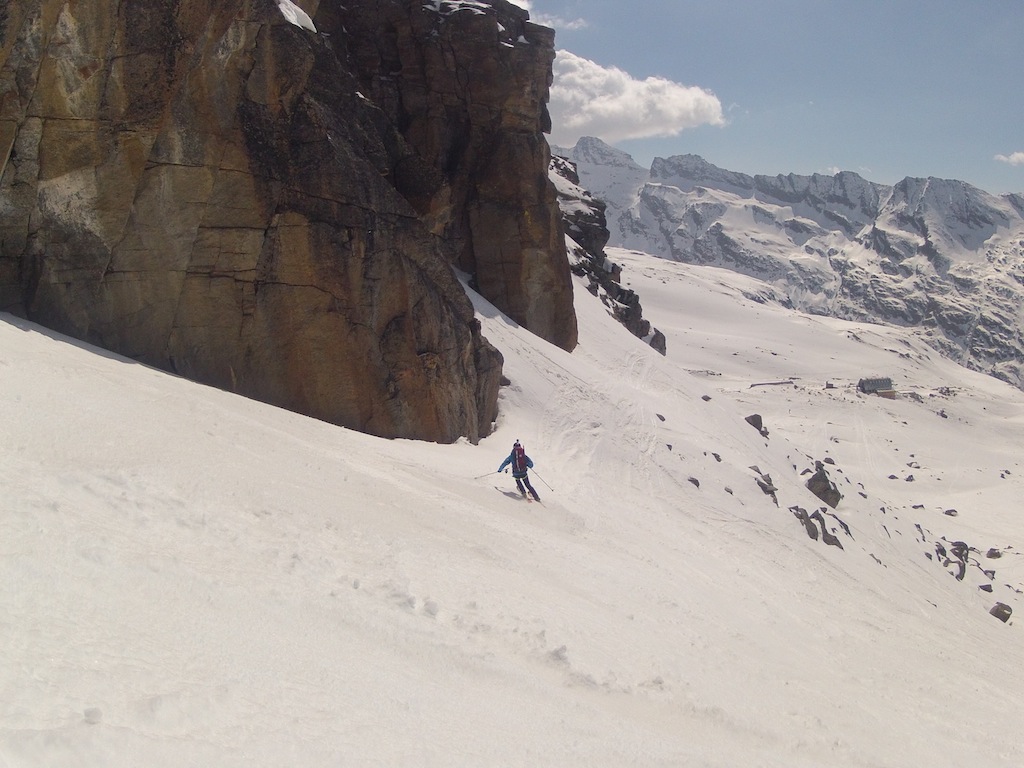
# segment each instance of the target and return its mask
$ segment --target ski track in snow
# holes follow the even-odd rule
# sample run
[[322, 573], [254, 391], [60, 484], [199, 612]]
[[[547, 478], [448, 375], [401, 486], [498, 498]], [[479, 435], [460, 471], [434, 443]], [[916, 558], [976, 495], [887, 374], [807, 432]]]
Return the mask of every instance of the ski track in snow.
[[[378, 440], [168, 376], [8, 317], [0, 317], [0, 489], [0, 657], [0, 766], [259, 765], [958, 766], [966, 753], [985, 766], [1020, 766], [1019, 722], [1024, 668], [1016, 624], [1004, 625], [986, 613], [994, 599], [1016, 599], [1004, 584], [1024, 581], [1016, 503], [1021, 488], [1022, 394], [911, 347], [907, 358], [899, 332], [803, 316], [743, 299], [748, 279], [616, 251], [652, 322], [669, 336], [667, 359], [634, 340], [577, 282], [581, 345], [572, 355], [534, 338], [474, 294], [485, 334], [507, 359], [497, 430], [477, 446]], [[833, 524], [844, 550], [811, 540], [787, 507], [820, 508], [799, 473], [829, 455], [844, 499], [835, 513], [850, 526], [850, 537]], [[961, 582], [923, 554], [944, 537], [1004, 548], [993, 595], [978, 592], [976, 568]], [[543, 504], [516, 499], [512, 477], [492, 473], [518, 437], [536, 463], [533, 479]], [[849, 387], [860, 376], [881, 372], [924, 394], [923, 401], [864, 398]], [[755, 484], [760, 472], [772, 475], [778, 506]], [[743, 420], [753, 411], [764, 415], [767, 440]], [[749, 386], [792, 377], [793, 387]]]

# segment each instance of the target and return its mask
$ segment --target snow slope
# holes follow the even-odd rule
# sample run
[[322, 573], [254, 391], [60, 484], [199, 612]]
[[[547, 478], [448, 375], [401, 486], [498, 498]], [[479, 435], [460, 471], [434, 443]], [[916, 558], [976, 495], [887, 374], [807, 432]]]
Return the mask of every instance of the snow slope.
[[317, 33], [316, 28], [312, 20], [306, 12], [290, 0], [277, 0], [278, 9], [288, 22], [293, 25]]
[[[3, 315], [0, 323], [0, 766], [741, 766], [885, 766], [1020, 765], [1024, 664], [1019, 622], [1002, 623], [987, 613], [997, 600], [1020, 608], [1022, 527], [1014, 514], [1024, 475], [1020, 465], [1024, 392], [957, 367], [897, 331], [807, 316], [752, 301], [766, 288], [752, 279], [623, 251], [615, 254], [670, 344], [665, 358], [632, 336], [578, 285], [581, 343], [572, 355], [535, 339], [477, 296], [474, 300], [486, 335], [505, 354], [507, 375], [496, 432], [478, 444], [439, 445], [368, 437], [163, 374]], [[799, 473], [825, 457], [845, 497], [828, 521], [843, 549], [812, 540], [788, 507], [821, 508]], [[535, 461], [542, 505], [517, 499], [510, 476], [492, 474], [518, 437]], [[922, 396], [889, 401], [857, 395], [849, 384], [868, 372], [894, 376], [899, 390]], [[978, 548], [962, 581], [933, 554], [945, 535]], [[743, 420], [754, 410], [765, 416], [766, 439]], [[757, 484], [770, 475], [778, 505]], [[792, 386], [749, 386], [791, 376]]]

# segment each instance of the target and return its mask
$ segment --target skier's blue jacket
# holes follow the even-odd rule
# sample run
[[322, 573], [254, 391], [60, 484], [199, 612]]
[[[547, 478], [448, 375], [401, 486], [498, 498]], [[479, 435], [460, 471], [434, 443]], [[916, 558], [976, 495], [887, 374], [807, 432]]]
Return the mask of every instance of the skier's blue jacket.
[[521, 478], [527, 476], [527, 469], [534, 466], [531, 459], [523, 453], [523, 457], [525, 460], [525, 464], [515, 462], [515, 450], [513, 450], [500, 466], [498, 470], [499, 474], [507, 466], [511, 464], [513, 477], [517, 477]]

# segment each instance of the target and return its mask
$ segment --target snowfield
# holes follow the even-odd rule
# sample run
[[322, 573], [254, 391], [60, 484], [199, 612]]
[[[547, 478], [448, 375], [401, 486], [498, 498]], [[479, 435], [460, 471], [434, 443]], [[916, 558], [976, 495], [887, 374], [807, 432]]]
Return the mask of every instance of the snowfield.
[[[1019, 623], [1023, 590], [1024, 392], [952, 364], [899, 330], [804, 315], [756, 300], [770, 291], [751, 278], [610, 248], [652, 323], [668, 335], [664, 358], [625, 331], [581, 284], [576, 284], [581, 343], [572, 355], [542, 342], [473, 294], [485, 334], [504, 354], [506, 376], [495, 433], [478, 444], [441, 445], [370, 437], [176, 378], [0, 314], [0, 767], [26, 766], [671, 766], [819, 768], [977, 765], [1016, 768], [1023, 764], [1024, 652]], [[518, 437], [536, 464], [532, 479], [544, 503], [523, 502], [508, 475], [493, 474]], [[803, 486], [819, 460], [844, 497], [833, 511]], [[857, 379], [890, 375], [901, 396], [891, 401], [855, 392]], [[842, 548], [812, 537], [792, 508], [816, 512]], [[1014, 609], [1008, 624], [988, 614], [998, 601]], [[744, 420], [761, 414], [767, 438]]]

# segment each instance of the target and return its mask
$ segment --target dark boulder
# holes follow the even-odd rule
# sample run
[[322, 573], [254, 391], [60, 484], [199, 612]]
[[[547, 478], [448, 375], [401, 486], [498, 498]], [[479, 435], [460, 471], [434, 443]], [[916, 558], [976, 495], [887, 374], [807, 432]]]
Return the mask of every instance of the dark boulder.
[[831, 507], [836, 508], [843, 496], [835, 484], [830, 479], [828, 473], [821, 462], [817, 462], [815, 473], [806, 481], [806, 487], [816, 496]]

